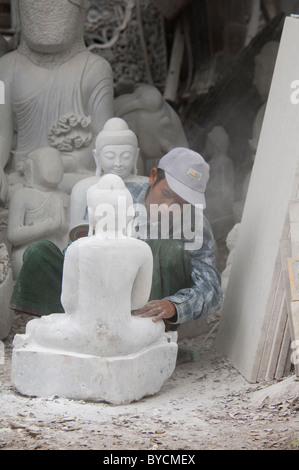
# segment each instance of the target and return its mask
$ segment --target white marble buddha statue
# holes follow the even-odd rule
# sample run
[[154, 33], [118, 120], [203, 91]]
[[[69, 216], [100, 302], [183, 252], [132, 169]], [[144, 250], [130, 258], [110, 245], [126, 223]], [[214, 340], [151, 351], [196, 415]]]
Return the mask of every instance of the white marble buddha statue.
[[[146, 243], [129, 236], [127, 229], [133, 216], [133, 201], [121, 178], [115, 175], [104, 175], [95, 187], [90, 188], [88, 195], [89, 210], [92, 210], [95, 218], [95, 228], [94, 235], [76, 240], [67, 248], [64, 265], [61, 301], [65, 310], [65, 314], [54, 314], [30, 321], [26, 328], [26, 345], [32, 343], [42, 347], [61, 351], [106, 357], [124, 356], [136, 353], [157, 341], [167, 342], [163, 321], [155, 323], [149, 318], [134, 317], [130, 314], [132, 310], [142, 307], [148, 300], [151, 288], [153, 263], [151, 251]], [[119, 214], [119, 207], [127, 213]], [[106, 213], [107, 204], [111, 210]], [[122, 197], [122, 204], [118, 203]]]
[[83, 221], [87, 204], [86, 196], [88, 188], [97, 183], [102, 176], [106, 174], [114, 174], [120, 177], [124, 182], [149, 182], [147, 177], [137, 175], [137, 163], [139, 155], [139, 148], [137, 138], [134, 132], [130, 130], [126, 122], [120, 118], [114, 117], [107, 121], [102, 131], [98, 134], [93, 152], [96, 165], [96, 172], [94, 176], [79, 181], [73, 188], [71, 194], [71, 201], [70, 224], [71, 228], [79, 224]]

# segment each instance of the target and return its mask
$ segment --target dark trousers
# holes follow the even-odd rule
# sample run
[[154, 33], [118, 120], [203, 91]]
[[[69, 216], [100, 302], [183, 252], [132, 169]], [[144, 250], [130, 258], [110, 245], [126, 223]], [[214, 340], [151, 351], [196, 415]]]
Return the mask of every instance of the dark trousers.
[[[15, 285], [10, 304], [10, 309], [38, 316], [54, 313], [63, 313], [64, 309], [60, 301], [61, 295], [64, 254], [56, 245], [49, 241], [43, 240], [31, 244], [24, 253], [23, 265]], [[153, 275], [152, 288], [149, 300], [158, 300], [173, 295], [179, 290], [189, 286], [191, 282], [191, 265], [189, 255], [180, 240], [155, 240], [148, 242], [153, 254]]]

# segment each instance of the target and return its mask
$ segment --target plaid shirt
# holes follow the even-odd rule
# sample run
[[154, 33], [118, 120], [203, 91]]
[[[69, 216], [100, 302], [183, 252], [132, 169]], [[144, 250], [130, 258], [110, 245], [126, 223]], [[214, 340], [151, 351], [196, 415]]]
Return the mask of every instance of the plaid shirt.
[[[215, 248], [215, 244], [211, 228], [207, 219], [203, 216], [203, 243], [200, 249], [196, 250], [190, 250], [189, 252], [192, 269], [191, 277], [194, 284], [188, 288], [181, 289], [174, 295], [166, 298], [175, 305], [177, 312], [177, 316], [176, 321], [171, 321], [171, 323], [181, 323], [201, 317], [206, 316], [220, 309], [222, 302], [221, 279], [220, 275], [215, 266], [215, 257], [214, 252]], [[133, 183], [127, 182], [126, 185], [132, 196], [135, 204], [140, 204], [145, 205], [145, 199], [149, 184], [143, 183]]]

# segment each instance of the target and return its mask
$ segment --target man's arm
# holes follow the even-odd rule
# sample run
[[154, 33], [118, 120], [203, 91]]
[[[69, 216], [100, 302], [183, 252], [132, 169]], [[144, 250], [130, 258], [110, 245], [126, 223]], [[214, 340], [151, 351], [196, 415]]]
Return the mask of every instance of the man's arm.
[[220, 309], [222, 304], [221, 277], [215, 265], [215, 244], [211, 228], [206, 218], [204, 218], [203, 237], [203, 244], [200, 250], [189, 251], [192, 266], [192, 270], [191, 274], [193, 285], [188, 288], [183, 289], [179, 291], [174, 295], [167, 298], [167, 300], [171, 301], [176, 308], [176, 317], [168, 320], [172, 323], [181, 323], [201, 317], [207, 316], [212, 313]]
[[193, 283], [189, 288], [185, 288], [180, 290], [174, 295], [161, 300], [151, 301], [134, 314], [141, 314], [145, 317], [152, 317], [154, 322], [163, 319], [172, 324], [178, 324], [201, 317], [206, 316], [220, 309], [222, 302], [221, 279], [220, 275], [215, 266], [215, 254], [214, 256], [215, 244], [211, 228], [207, 220], [204, 217], [204, 222], [203, 245], [199, 250], [189, 251], [192, 268], [191, 276]]

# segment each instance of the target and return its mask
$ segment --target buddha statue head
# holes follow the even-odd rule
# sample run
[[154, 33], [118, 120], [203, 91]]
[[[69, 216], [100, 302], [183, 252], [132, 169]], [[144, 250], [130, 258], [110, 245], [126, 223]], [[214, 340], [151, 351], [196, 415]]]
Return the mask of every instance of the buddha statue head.
[[38, 53], [44, 53], [48, 54], [55, 53], [60, 53], [72, 48], [79, 42], [84, 47], [83, 36], [85, 20], [89, 4], [88, 0], [18, 0], [18, 6], [20, 18], [22, 37], [22, 41], [32, 50]]
[[100, 176], [103, 174], [114, 174], [125, 180], [128, 176], [137, 174], [137, 163], [139, 152], [137, 137], [129, 128], [126, 122], [120, 118], [111, 118], [106, 123], [103, 129], [98, 135], [96, 141], [96, 147], [93, 153], [96, 164], [96, 175]]
[[45, 190], [56, 189], [63, 178], [63, 163], [59, 151], [52, 148], [44, 148], [33, 151], [28, 156], [28, 157], [24, 163], [23, 170], [24, 172], [25, 186]]
[[135, 213], [133, 205], [133, 200], [130, 192], [126, 187], [124, 182], [119, 176], [112, 174], [107, 174], [102, 176], [98, 183], [90, 187], [87, 192], [87, 200], [89, 219], [89, 236], [94, 234], [101, 238], [111, 238], [109, 239], [121, 238], [131, 234], [131, 223], [134, 217]]

